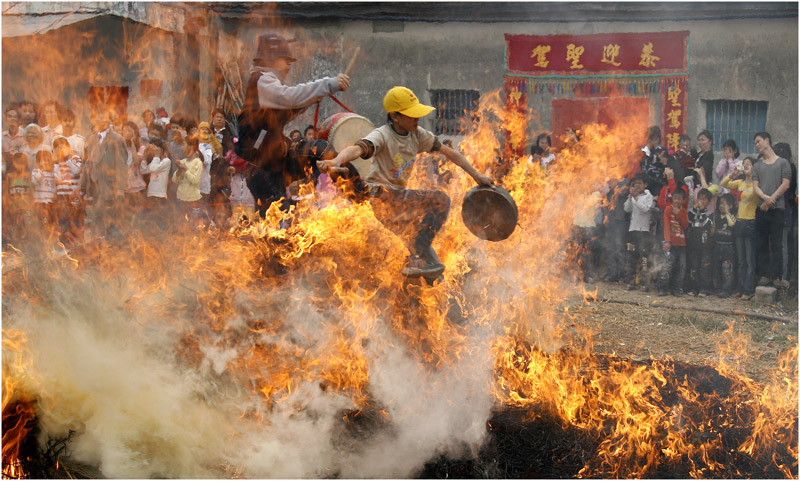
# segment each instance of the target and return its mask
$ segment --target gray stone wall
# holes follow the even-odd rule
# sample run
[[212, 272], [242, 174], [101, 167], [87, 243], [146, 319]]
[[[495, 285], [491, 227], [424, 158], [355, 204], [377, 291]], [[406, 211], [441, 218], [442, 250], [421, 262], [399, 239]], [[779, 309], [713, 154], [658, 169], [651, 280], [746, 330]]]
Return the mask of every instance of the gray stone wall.
[[[305, 40], [301, 50], [306, 54], [297, 64], [290, 80], [298, 82], [343, 70], [355, 45], [361, 47], [361, 57], [352, 74], [352, 90], [338, 96], [354, 110], [379, 125], [385, 120], [381, 101], [384, 91], [395, 85], [404, 85], [414, 90], [423, 102], [430, 102], [429, 89], [476, 89], [482, 94], [501, 88], [503, 84], [505, 46], [504, 33], [537, 35], [647, 32], [689, 30], [690, 36], [687, 134], [694, 138], [705, 126], [705, 100], [765, 100], [769, 102], [767, 128], [776, 140], [787, 141], [797, 153], [798, 109], [798, 27], [796, 18], [626, 22], [557, 22], [537, 23], [534, 18], [516, 23], [435, 22], [417, 22], [350, 20], [330, 22], [296, 20], [282, 31]], [[550, 129], [550, 94], [531, 95], [530, 105], [540, 113], [541, 128]], [[255, 38], [257, 31], [232, 19], [228, 28], [239, 31], [239, 38]], [[661, 103], [660, 94], [651, 94], [651, 121], [659, 124]], [[324, 39], [337, 38], [337, 48], [324, 55], [319, 54], [324, 50], [314, 45]], [[305, 124], [313, 121], [313, 112], [309, 112], [296, 123]], [[330, 113], [339, 109], [329, 101], [322, 104]], [[423, 126], [432, 128], [432, 118], [425, 118]], [[742, 152], [752, 152], [753, 146], [742, 146]], [[721, 151], [722, 139], [714, 146]], [[255, 51], [254, 39], [249, 48]]]

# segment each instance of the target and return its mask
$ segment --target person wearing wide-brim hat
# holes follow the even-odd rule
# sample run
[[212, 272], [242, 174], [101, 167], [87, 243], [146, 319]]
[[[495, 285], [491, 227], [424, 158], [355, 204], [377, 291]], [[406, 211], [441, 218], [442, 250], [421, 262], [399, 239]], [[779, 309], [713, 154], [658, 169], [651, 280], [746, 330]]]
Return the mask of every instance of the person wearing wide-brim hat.
[[432, 112], [436, 108], [421, 103], [414, 93], [406, 87], [396, 86], [389, 90], [383, 100], [384, 108], [387, 113], [387, 124], [375, 129], [354, 145], [346, 147], [334, 159], [319, 161], [317, 165], [321, 171], [343, 166], [360, 157], [366, 159], [372, 157], [371, 169], [364, 180], [368, 187], [370, 203], [375, 215], [386, 227], [404, 240], [411, 254], [402, 272], [405, 276], [437, 278], [445, 269], [431, 245], [434, 237], [446, 219], [449, 211], [450, 199], [445, 192], [434, 190], [407, 190], [406, 186], [417, 154], [424, 152], [439, 152], [466, 172], [480, 185], [493, 185], [493, 179], [479, 172], [459, 151], [441, 143], [433, 133], [419, 126], [419, 119]]
[[290, 140], [282, 133], [288, 122], [323, 97], [349, 88], [349, 77], [341, 72], [335, 77], [328, 77], [292, 86], [283, 85], [283, 81], [296, 60], [285, 37], [275, 34], [259, 35], [257, 50], [253, 60], [250, 77], [246, 87], [243, 109], [239, 119], [239, 141], [236, 145], [236, 154], [249, 162], [248, 185], [253, 194], [260, 202], [260, 212], [262, 216], [271, 203], [285, 196], [288, 175], [297, 170], [289, 154]]

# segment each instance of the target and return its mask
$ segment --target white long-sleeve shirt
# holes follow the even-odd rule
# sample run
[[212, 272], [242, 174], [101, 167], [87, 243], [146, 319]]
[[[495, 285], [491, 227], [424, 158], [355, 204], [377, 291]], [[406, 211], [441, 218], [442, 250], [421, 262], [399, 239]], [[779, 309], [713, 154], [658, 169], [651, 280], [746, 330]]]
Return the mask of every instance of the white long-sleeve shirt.
[[203, 164], [203, 169], [200, 184], [200, 193], [206, 195], [210, 194], [210, 171], [212, 163], [213, 153], [212, 146], [207, 143], [200, 143], [198, 147], [202, 156]]
[[140, 172], [143, 174], [150, 174], [150, 179], [147, 191], [147, 197], [167, 198], [167, 188], [171, 163], [170, 159], [166, 157], [162, 158], [158, 157], [154, 157], [149, 164], [143, 161], [140, 165]]
[[649, 190], [645, 189], [643, 193], [637, 196], [630, 195], [624, 204], [624, 208], [625, 212], [632, 213], [631, 218], [629, 231], [649, 231], [651, 217], [650, 212], [654, 199]]
[[257, 87], [259, 103], [262, 108], [289, 109], [301, 108], [311, 104], [319, 98], [333, 93], [340, 90], [337, 78], [325, 77], [321, 79], [292, 86], [285, 86], [277, 76], [274, 69], [259, 67], [253, 68], [262, 72], [257, 83]]

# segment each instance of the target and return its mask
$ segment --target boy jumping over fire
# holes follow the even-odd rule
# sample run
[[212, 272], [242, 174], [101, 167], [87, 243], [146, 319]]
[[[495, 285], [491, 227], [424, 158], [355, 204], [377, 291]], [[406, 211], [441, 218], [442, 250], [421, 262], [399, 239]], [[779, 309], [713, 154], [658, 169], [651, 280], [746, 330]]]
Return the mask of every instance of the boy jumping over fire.
[[466, 172], [480, 185], [493, 185], [492, 179], [478, 172], [462, 154], [450, 147], [441, 143], [434, 134], [418, 125], [420, 118], [432, 112], [436, 108], [422, 104], [410, 89], [397, 86], [389, 90], [382, 101], [387, 115], [387, 124], [375, 129], [353, 145], [345, 148], [333, 159], [318, 161], [317, 165], [321, 172], [343, 166], [360, 157], [366, 159], [372, 157], [371, 169], [364, 180], [368, 188], [369, 201], [375, 216], [383, 225], [404, 240], [411, 254], [402, 272], [405, 276], [435, 278], [443, 272], [444, 267], [431, 245], [434, 237], [448, 216], [451, 199], [445, 192], [434, 190], [409, 190], [405, 188], [417, 154], [424, 152], [439, 152]]

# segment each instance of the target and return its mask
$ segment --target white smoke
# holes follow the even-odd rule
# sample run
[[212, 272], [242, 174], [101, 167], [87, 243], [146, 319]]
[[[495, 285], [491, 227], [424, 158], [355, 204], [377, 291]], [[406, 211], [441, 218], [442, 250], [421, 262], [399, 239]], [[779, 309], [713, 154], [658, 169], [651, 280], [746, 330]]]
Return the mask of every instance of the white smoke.
[[263, 396], [227, 373], [230, 363], [256, 343], [279, 343], [312, 354], [329, 344], [334, 332], [341, 332], [342, 315], [333, 308], [321, 313], [304, 300], [313, 293], [299, 288], [236, 297], [237, 312], [272, 312], [282, 316], [283, 328], [271, 334], [249, 332], [244, 315], [226, 320], [227, 332], [250, 337], [237, 343], [215, 342], [201, 344], [202, 362], [194, 366], [175, 354], [183, 342], [182, 333], [198, 323], [197, 297], [210, 286], [215, 273], [193, 278], [189, 288], [178, 260], [165, 268], [165, 289], [144, 295], [135, 275], [122, 267], [113, 271], [74, 268], [69, 262], [30, 262], [25, 281], [11, 273], [3, 281], [17, 284], [4, 298], [3, 328], [26, 331], [31, 364], [28, 373], [36, 382], [41, 443], [75, 433], [68, 445], [69, 460], [97, 467], [103, 476], [114, 478], [206, 478], [210, 477], [301, 478], [330, 477], [361, 478], [409, 477], [419, 473], [424, 463], [442, 454], [457, 456], [476, 453], [482, 444], [493, 404], [491, 340], [498, 334], [489, 322], [464, 326], [466, 348], [461, 358], [433, 364], [423, 361], [413, 347], [393, 334], [389, 321], [366, 309], [362, 323], [370, 328], [363, 350], [369, 369], [369, 406], [348, 423], [342, 419], [346, 413], [355, 413], [353, 400], [343, 393], [323, 388], [318, 379], [295, 382], [291, 393], [266, 407]]

